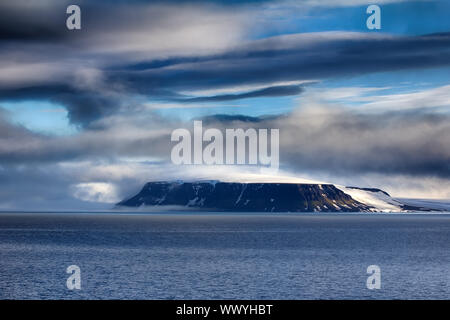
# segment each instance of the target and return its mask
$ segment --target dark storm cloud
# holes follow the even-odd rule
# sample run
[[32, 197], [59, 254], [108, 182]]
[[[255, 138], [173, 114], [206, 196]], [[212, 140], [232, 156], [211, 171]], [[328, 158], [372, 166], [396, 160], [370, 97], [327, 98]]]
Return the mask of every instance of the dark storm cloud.
[[[149, 68], [138, 69], [135, 64], [129, 68], [104, 70], [106, 82], [124, 87], [127, 93], [144, 95], [150, 99], [154, 98], [187, 102], [205, 102], [234, 100], [253, 97], [286, 96], [300, 93], [302, 88], [293, 86], [277, 86], [246, 93], [189, 98], [184, 100], [179, 98], [178, 90], [186, 91], [218, 88], [230, 86], [272, 83], [279, 81], [290, 81], [327, 78], [340, 76], [406, 69], [426, 68], [450, 65], [450, 33], [432, 36], [414, 37], [395, 37], [383, 39], [357, 36], [351, 40], [337, 35], [337, 40], [331, 38], [326, 41], [309, 43], [304, 39], [293, 37], [256, 42], [257, 45], [216, 56], [197, 57], [194, 62], [184, 62], [183, 58], [159, 61]], [[89, 107], [96, 109], [103, 104], [92, 101]], [[83, 121], [82, 117], [71, 117], [75, 120]], [[93, 111], [93, 114], [102, 114], [102, 112]]]
[[88, 125], [94, 120], [110, 115], [118, 111], [121, 102], [118, 98], [101, 91], [89, 91], [71, 87], [67, 85], [45, 85], [41, 86], [35, 86], [17, 89], [7, 90], [0, 90], [0, 100], [11, 101], [20, 97], [20, 100], [45, 100], [64, 105], [68, 112], [69, 119], [72, 123]]
[[260, 41], [221, 55], [190, 58], [174, 58], [166, 60], [159, 60], [129, 67], [106, 69], [105, 74], [109, 82], [123, 85], [130, 94], [139, 94], [147, 97], [189, 103], [228, 101], [256, 97], [287, 96], [301, 93], [301, 88], [297, 86], [275, 86], [250, 92], [181, 99], [178, 91], [213, 89], [232, 86], [273, 83], [275, 82], [320, 79], [377, 72], [446, 66], [450, 65], [450, 34], [416, 37], [394, 37], [382, 38], [354, 34], [330, 36], [327, 40], [318, 42], [300, 37], [293, 36]]
[[[252, 92], [180, 99], [177, 91], [210, 89], [233, 86], [271, 83], [275, 82], [330, 78], [339, 76], [354, 75], [376, 72], [444, 66], [450, 65], [450, 33], [432, 36], [414, 37], [397, 37], [381, 38], [357, 35], [351, 35], [349, 40], [346, 36], [336, 35], [337, 40], [331, 37], [326, 41], [317, 42], [295, 37], [296, 36], [257, 42], [253, 45], [220, 55], [195, 58], [195, 62], [184, 62], [183, 58], [154, 62], [157, 63], [149, 68], [138, 69], [135, 65], [118, 70], [105, 68], [104, 73], [108, 83], [123, 86], [128, 94], [138, 94], [146, 96], [150, 99], [155, 98], [188, 102], [212, 102], [234, 100], [253, 97], [284, 96], [299, 94], [302, 88], [293, 86], [275, 86]], [[95, 109], [103, 104], [92, 101], [91, 108]], [[78, 116], [71, 119], [82, 121]], [[103, 114], [94, 110], [93, 114]]]
[[68, 112], [69, 120], [73, 123], [89, 124], [94, 120], [110, 115], [117, 111], [119, 103], [112, 97], [96, 93], [84, 92], [77, 92], [79, 93], [61, 94], [57, 95], [53, 100], [65, 106]]
[[[45, 3], [31, 0], [31, 1], [18, 0], [16, 1], [4, 1], [0, 2], [0, 41], [50, 41], [61, 40], [67, 32], [60, 26], [65, 24], [66, 17], [64, 13], [67, 6], [68, 1], [56, 1]], [[48, 10], [52, 8], [55, 10]]]
[[184, 62], [181, 58], [158, 62], [161, 68], [154, 65], [146, 69], [144, 64], [141, 70], [135, 71], [137, 65], [132, 65], [130, 70], [111, 74], [112, 79], [123, 77], [135, 87], [144, 92], [147, 83], [184, 90], [225, 86], [283, 81], [318, 79], [349, 75], [358, 75], [366, 73], [446, 66], [450, 64], [450, 33], [437, 35], [406, 37], [399, 36], [385, 37], [356, 34], [328, 34], [327, 39], [318, 41], [302, 36], [286, 36], [265, 40], [261, 40], [221, 55], [199, 58], [194, 62]]
[[[450, 33], [420, 36], [393, 36], [368, 33], [350, 33], [340, 32], [288, 35], [259, 40], [243, 41], [251, 16], [247, 10], [248, 6], [257, 6], [257, 2], [245, 1], [239, 11], [218, 1], [212, 4], [201, 1], [189, 2], [147, 2], [135, 1], [125, 7], [125, 1], [89, 2], [78, 2], [82, 8], [82, 30], [72, 32], [65, 28], [67, 1], [3, 1], [0, 8], [0, 100], [16, 100], [37, 99], [54, 101], [67, 107], [71, 122], [86, 126], [94, 121], [118, 112], [131, 112], [129, 100], [133, 98], [153, 99], [191, 103], [227, 101], [255, 97], [286, 96], [301, 93], [301, 87], [276, 85], [280, 82], [319, 79], [387, 71], [448, 66], [450, 62]], [[241, 86], [239, 85], [259, 85], [267, 88], [249, 92], [209, 96], [185, 97], [188, 92]], [[91, 82], [79, 78], [79, 71], [87, 68], [95, 70], [100, 76]]]
[[[239, 25], [229, 9], [214, 10], [220, 2], [209, 3], [205, 1], [156, 1], [152, 2], [140, 1], [104, 1], [100, 2], [84, 1], [75, 2], [82, 8], [82, 30], [70, 31], [65, 27], [66, 7], [73, 2], [52, 0], [46, 1], [36, 1], [18, 0], [0, 2], [0, 88], [0, 101], [36, 99], [53, 101], [64, 105], [69, 112], [69, 117], [72, 122], [85, 126], [94, 120], [121, 110], [123, 100], [117, 98], [117, 92], [123, 93], [123, 98], [129, 98], [142, 92], [147, 96], [162, 98], [169, 95], [172, 99], [178, 95], [168, 87], [155, 86], [151, 82], [140, 90], [135, 90], [125, 77], [117, 73], [107, 72], [109, 67], [112, 71], [117, 63], [140, 61], [141, 57], [145, 58], [167, 56], [219, 49], [235, 38], [218, 37], [227, 30], [239, 37]], [[93, 70], [99, 74], [100, 79], [79, 79], [79, 73], [86, 69]]]

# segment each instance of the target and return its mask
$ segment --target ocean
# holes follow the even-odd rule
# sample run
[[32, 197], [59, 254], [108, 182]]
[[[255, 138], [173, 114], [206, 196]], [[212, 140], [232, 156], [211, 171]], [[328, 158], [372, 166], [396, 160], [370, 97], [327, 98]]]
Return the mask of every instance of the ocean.
[[[450, 214], [445, 214], [238, 214], [208, 213], [196, 214], [155, 213], [149, 214], [98, 213], [0, 213], [0, 299], [450, 299]], [[65, 284], [69, 276], [65, 269], [73, 264], [80, 268], [81, 290], [69, 290]], [[367, 268], [372, 265], [378, 265], [380, 289], [368, 289], [366, 283], [368, 277]]]

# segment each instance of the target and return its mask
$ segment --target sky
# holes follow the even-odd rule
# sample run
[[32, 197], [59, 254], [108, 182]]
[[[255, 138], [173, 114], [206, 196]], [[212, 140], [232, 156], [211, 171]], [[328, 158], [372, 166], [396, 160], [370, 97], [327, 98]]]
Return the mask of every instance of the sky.
[[[217, 128], [280, 128], [280, 175], [351, 186], [382, 188], [395, 197], [450, 199], [450, 34], [450, 1], [428, 0], [417, 1], [399, 0], [366, 1], [362, 0], [196, 1], [125, 1], [5, 0], [0, 2], [0, 210], [100, 210], [110, 208], [117, 202], [136, 193], [146, 182], [155, 180], [242, 177], [259, 171], [253, 166], [174, 166], [170, 159], [172, 131], [177, 128], [193, 129], [193, 120], [204, 120], [206, 126]], [[81, 8], [81, 30], [68, 30], [66, 8], [73, 3]], [[369, 30], [366, 25], [368, 5], [381, 7], [381, 30]]]

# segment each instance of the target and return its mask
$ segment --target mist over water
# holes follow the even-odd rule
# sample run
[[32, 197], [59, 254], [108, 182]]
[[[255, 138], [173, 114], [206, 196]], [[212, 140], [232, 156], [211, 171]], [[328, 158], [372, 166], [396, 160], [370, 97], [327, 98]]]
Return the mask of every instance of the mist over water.
[[[427, 215], [319, 214], [283, 215], [253, 214], [249, 215], [229, 214], [122, 214], [88, 213], [54, 214], [38, 213], [4, 214], [0, 215], [0, 299], [7, 299], [367, 299], [449, 299], [450, 292], [450, 215]], [[369, 290], [366, 286], [368, 265], [378, 265], [381, 269], [381, 290]], [[66, 267], [77, 264], [81, 270], [81, 290], [68, 290]]]

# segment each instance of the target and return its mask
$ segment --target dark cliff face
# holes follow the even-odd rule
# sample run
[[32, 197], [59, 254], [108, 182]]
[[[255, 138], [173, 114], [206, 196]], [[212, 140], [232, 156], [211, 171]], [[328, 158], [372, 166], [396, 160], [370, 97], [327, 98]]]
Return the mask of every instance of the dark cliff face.
[[355, 200], [331, 184], [302, 184], [280, 183], [242, 183], [220, 182], [151, 182], [146, 184], [138, 194], [117, 204], [119, 206], [137, 207], [142, 206], [183, 206], [208, 210], [246, 212], [311, 212], [315, 211], [328, 212], [347, 212], [370, 211], [370, 207]]

